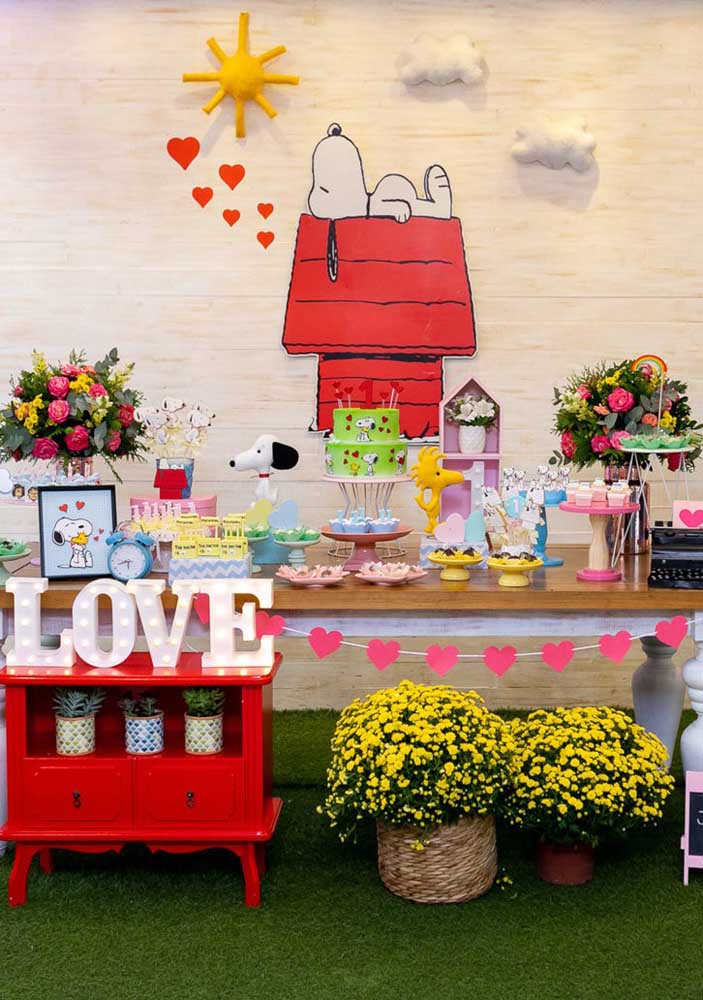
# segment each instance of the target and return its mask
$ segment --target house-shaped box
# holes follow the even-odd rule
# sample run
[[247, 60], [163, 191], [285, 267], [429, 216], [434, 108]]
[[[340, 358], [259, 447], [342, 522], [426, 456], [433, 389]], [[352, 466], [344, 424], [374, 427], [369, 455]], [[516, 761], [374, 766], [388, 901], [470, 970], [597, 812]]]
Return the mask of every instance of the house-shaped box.
[[[452, 513], [457, 513], [466, 518], [475, 510], [481, 508], [481, 487], [485, 485], [500, 489], [501, 431], [501, 407], [497, 399], [474, 378], [470, 378], [452, 389], [441, 401], [439, 414], [440, 448], [446, 457], [443, 462], [445, 468], [458, 470], [464, 473], [465, 483], [447, 487], [441, 494], [441, 519], [445, 520]], [[497, 415], [493, 425], [487, 429], [485, 449], [482, 453], [466, 454], [459, 451], [459, 426], [448, 419], [447, 408], [457, 397], [467, 395], [484, 396], [496, 404]]]

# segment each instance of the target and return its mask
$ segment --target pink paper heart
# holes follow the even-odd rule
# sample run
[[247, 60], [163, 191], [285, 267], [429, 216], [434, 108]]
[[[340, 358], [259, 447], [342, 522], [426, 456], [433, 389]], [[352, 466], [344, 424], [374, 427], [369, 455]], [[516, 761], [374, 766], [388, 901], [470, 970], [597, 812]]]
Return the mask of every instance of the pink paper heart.
[[550, 643], [545, 644], [542, 648], [542, 659], [548, 666], [556, 672], [562, 672], [572, 659], [574, 654], [574, 644], [569, 641], [563, 641], [558, 644]]
[[682, 508], [679, 515], [682, 522], [686, 527], [693, 528], [699, 528], [703, 523], [703, 508], [694, 511], [686, 508]]
[[199, 619], [202, 624], [208, 624], [210, 620], [210, 612], [209, 595], [205, 594], [195, 594], [193, 601], [194, 608]]
[[459, 649], [453, 646], [442, 647], [436, 644], [428, 647], [425, 654], [426, 660], [431, 670], [436, 674], [441, 677], [445, 676], [457, 664], [459, 653]]
[[341, 633], [335, 630], [328, 632], [323, 627], [315, 627], [311, 632], [308, 638], [309, 643], [313, 651], [321, 659], [331, 654], [337, 650], [342, 643], [343, 637]]
[[437, 540], [445, 544], [453, 545], [463, 543], [465, 535], [465, 520], [457, 513], [452, 513], [445, 522], [438, 524], [434, 531], [434, 535]]
[[507, 646], [500, 648], [492, 646], [485, 649], [483, 655], [486, 666], [495, 674], [499, 677], [503, 676], [515, 662], [517, 652], [515, 648], [511, 646]]
[[614, 635], [610, 634], [606, 634], [601, 637], [599, 641], [599, 649], [602, 655], [618, 663], [622, 662], [628, 651], [630, 646], [632, 637], [630, 633], [624, 629]]
[[257, 638], [264, 636], [280, 636], [285, 628], [285, 619], [279, 615], [270, 616], [265, 610], [258, 610], [255, 617], [256, 623], [256, 630]]
[[661, 620], [656, 626], [655, 631], [655, 635], [660, 641], [677, 649], [687, 634], [688, 630], [688, 620], [683, 616], [675, 616], [672, 620]]
[[394, 641], [390, 641], [386, 643], [379, 639], [373, 639], [368, 644], [366, 652], [368, 658], [379, 671], [383, 671], [389, 666], [397, 660], [400, 653], [400, 646], [398, 642]]

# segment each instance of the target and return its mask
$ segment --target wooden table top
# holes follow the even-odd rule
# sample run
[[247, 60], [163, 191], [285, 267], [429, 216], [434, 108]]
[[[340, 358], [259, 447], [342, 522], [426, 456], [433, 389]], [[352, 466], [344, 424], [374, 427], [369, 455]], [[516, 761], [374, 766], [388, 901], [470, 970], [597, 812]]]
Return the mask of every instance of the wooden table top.
[[[275, 610], [305, 613], [357, 611], [369, 615], [381, 613], [485, 612], [508, 613], [515, 611], [554, 612], [562, 611], [586, 613], [615, 611], [703, 611], [703, 590], [648, 589], [649, 560], [645, 555], [625, 561], [623, 581], [615, 583], [588, 583], [576, 581], [576, 572], [586, 564], [587, 550], [584, 546], [552, 546], [550, 552], [565, 559], [564, 566], [538, 570], [531, 574], [531, 586], [519, 590], [498, 587], [498, 572], [484, 569], [473, 570], [467, 583], [441, 582], [438, 571], [431, 570], [424, 579], [412, 584], [393, 587], [384, 587], [362, 583], [350, 575], [342, 585], [316, 590], [294, 587], [281, 581], [275, 580]], [[48, 610], [69, 611], [76, 594], [86, 582], [51, 582], [48, 592], [42, 595], [42, 607]], [[0, 610], [13, 607], [13, 596], [0, 588]], [[38, 568], [27, 564], [17, 575], [39, 577]], [[166, 608], [174, 608], [176, 601], [168, 589], [162, 597]], [[322, 548], [314, 554], [314, 562], [329, 562]], [[418, 557], [411, 544], [406, 559], [412, 563]], [[264, 567], [263, 577], [272, 576], [276, 567]]]

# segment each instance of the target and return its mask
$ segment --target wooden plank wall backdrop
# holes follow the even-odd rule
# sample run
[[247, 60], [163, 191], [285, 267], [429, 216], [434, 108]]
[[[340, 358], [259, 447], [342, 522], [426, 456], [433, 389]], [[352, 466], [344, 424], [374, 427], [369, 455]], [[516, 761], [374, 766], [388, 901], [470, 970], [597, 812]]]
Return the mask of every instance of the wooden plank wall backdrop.
[[[288, 45], [275, 70], [301, 74], [299, 88], [270, 88], [280, 117], [270, 122], [257, 107], [247, 111], [247, 139], [236, 141], [229, 98], [208, 119], [199, 108], [214, 91], [209, 85], [182, 85], [181, 72], [206, 70], [212, 61], [204, 42], [212, 35], [230, 52], [235, 38], [238, 4], [191, 0], [167, 4], [132, 0], [6, 0], [0, 4], [0, 219], [0, 378], [18, 370], [34, 346], [60, 358], [74, 345], [97, 355], [115, 345], [136, 364], [135, 381], [153, 402], [165, 393], [207, 399], [218, 414], [209, 445], [196, 464], [197, 487], [219, 493], [221, 511], [241, 509], [251, 498], [252, 483], [231, 473], [227, 460], [262, 432], [277, 432], [302, 451], [299, 469], [280, 477], [285, 492], [299, 499], [306, 519], [318, 523], [336, 506], [336, 491], [322, 486], [320, 444], [306, 431], [313, 409], [315, 360], [288, 358], [279, 347], [297, 220], [306, 207], [312, 148], [334, 120], [361, 148], [368, 182], [400, 170], [421, 184], [426, 165], [439, 160], [451, 176], [455, 213], [462, 219], [476, 311], [479, 349], [474, 361], [447, 363], [447, 384], [472, 374], [504, 401], [505, 462], [533, 467], [551, 451], [551, 387], [571, 369], [599, 358], [658, 351], [689, 381], [696, 410], [703, 413], [703, 371], [700, 363], [702, 242], [699, 227], [703, 133], [700, 128], [702, 69], [699, 53], [703, 7], [697, 0], [514, 0], [450, 2], [391, 0], [263, 0], [250, 7], [252, 52]], [[465, 31], [483, 48], [490, 73], [484, 87], [407, 88], [397, 79], [397, 55], [418, 34], [429, 31], [440, 36]], [[597, 170], [583, 175], [514, 163], [509, 154], [514, 131], [530, 114], [583, 113], [597, 139]], [[306, 672], [303, 644], [285, 640], [285, 652], [300, 668], [279, 704], [339, 704], [378, 681], [357, 650]], [[561, 678], [542, 675], [532, 694], [504, 679], [491, 700], [507, 703], [589, 699], [626, 701], [629, 670], [575, 662]], [[189, 135], [199, 137], [203, 152], [185, 174], [165, 153], [168, 138]], [[37, 534], [31, 513], [4, 508], [2, 534]], [[124, 466], [121, 496], [149, 486], [154, 465]], [[233, 193], [222, 185], [216, 171], [223, 162], [244, 164], [247, 178]], [[574, 521], [553, 519], [554, 540], [576, 539]], [[195, 185], [213, 187], [216, 196], [204, 210], [189, 195]], [[274, 244], [264, 252], [254, 236], [261, 228], [275, 231]], [[273, 202], [275, 211], [264, 225], [255, 210], [259, 200]], [[237, 207], [242, 219], [230, 230], [220, 213]]]

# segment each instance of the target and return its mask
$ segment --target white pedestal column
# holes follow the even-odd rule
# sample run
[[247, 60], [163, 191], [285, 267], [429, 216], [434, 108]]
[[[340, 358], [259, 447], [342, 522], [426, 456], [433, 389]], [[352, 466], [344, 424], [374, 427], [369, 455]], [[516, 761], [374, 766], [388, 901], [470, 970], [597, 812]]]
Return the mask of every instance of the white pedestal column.
[[685, 687], [681, 672], [672, 661], [675, 651], [674, 647], [663, 643], [654, 636], [647, 636], [640, 640], [647, 658], [632, 675], [632, 693], [636, 720], [641, 725], [658, 736], [667, 748], [669, 765], [673, 754], [682, 711]]
[[692, 634], [696, 647], [696, 654], [687, 661], [682, 670], [683, 679], [687, 688], [692, 707], [698, 717], [683, 731], [681, 738], [681, 753], [684, 772], [689, 771], [703, 771], [703, 619], [696, 619], [692, 627]]

